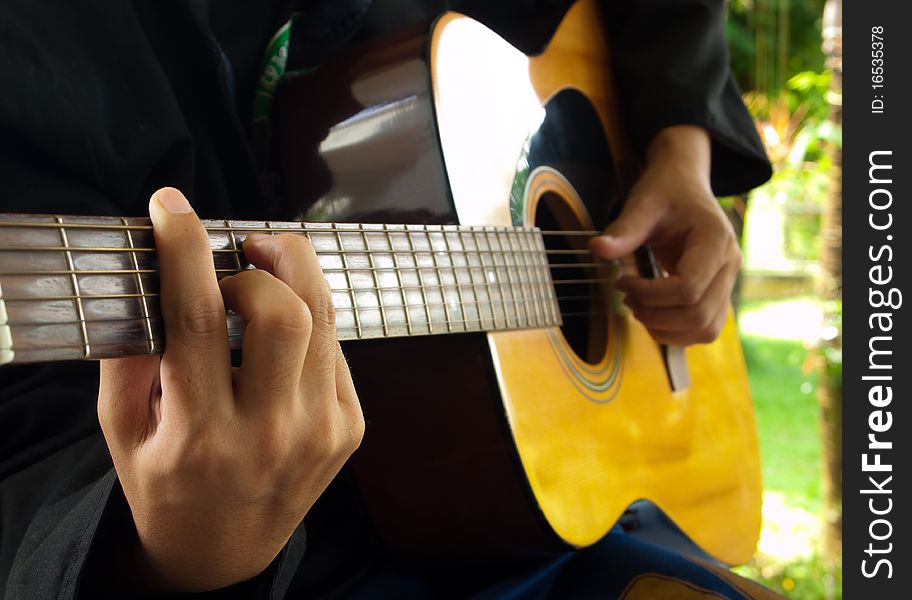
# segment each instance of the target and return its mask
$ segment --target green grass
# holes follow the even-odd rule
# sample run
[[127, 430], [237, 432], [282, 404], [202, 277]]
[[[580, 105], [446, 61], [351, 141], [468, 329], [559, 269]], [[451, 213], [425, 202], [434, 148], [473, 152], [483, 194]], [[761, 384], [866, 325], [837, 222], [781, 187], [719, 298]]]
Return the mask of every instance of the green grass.
[[[819, 515], [822, 505], [821, 484], [820, 441], [816, 395], [817, 376], [813, 369], [805, 369], [808, 352], [800, 340], [765, 337], [761, 335], [741, 335], [755, 408], [765, 490], [781, 492], [788, 504]], [[775, 557], [758, 556], [754, 561], [735, 570], [794, 600], [818, 600], [826, 597], [828, 588], [834, 598], [841, 598], [841, 569], [832, 574], [826, 572], [816, 555], [787, 562], [777, 561]], [[752, 302], [743, 304], [741, 314], [770, 307], [771, 303]]]
[[816, 513], [821, 508], [821, 490], [820, 444], [816, 398], [816, 373], [803, 373], [803, 367], [807, 354], [800, 341], [765, 338], [757, 336], [743, 336], [742, 342], [749, 373], [750, 384], [755, 406], [763, 473], [764, 489], [783, 492], [791, 503]]

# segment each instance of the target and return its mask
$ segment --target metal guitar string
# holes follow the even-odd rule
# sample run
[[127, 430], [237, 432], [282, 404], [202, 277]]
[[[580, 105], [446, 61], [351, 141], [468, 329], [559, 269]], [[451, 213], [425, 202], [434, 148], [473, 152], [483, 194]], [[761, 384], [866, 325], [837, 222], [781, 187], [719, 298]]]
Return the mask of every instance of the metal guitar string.
[[[362, 225], [343, 227], [298, 224], [304, 229], [292, 228], [234, 226], [227, 221], [225, 227], [215, 226], [206, 227], [207, 233], [222, 231], [229, 233], [232, 248], [212, 248], [214, 261], [218, 254], [234, 256], [235, 269], [215, 268], [216, 273], [225, 276], [244, 271], [235, 235], [261, 232], [302, 234], [306, 236], [334, 233], [336, 249], [314, 249], [317, 255], [343, 257], [343, 268], [321, 267], [323, 273], [344, 273], [350, 285], [331, 289], [351, 296], [352, 306], [337, 306], [336, 312], [380, 312], [380, 323], [367, 326], [374, 329], [381, 327], [387, 337], [387, 319], [382, 298], [384, 291], [403, 293], [403, 302], [395, 304], [389, 310], [404, 310], [410, 334], [414, 325], [408, 315], [408, 308], [424, 308], [428, 319], [417, 324], [432, 334], [434, 326], [445, 326], [450, 331], [488, 330], [520, 328], [547, 325], [559, 307], [549, 308], [549, 302], [596, 300], [605, 298], [600, 294], [561, 296], [543, 288], [550, 285], [610, 283], [616, 278], [595, 277], [547, 280], [542, 269], [593, 269], [603, 266], [632, 264], [631, 260], [550, 264], [540, 261], [528, 261], [524, 256], [566, 255], [582, 257], [592, 253], [582, 249], [525, 249], [524, 244], [534, 246], [537, 236], [594, 236], [596, 231], [540, 231], [536, 229], [478, 227], [448, 229], [438, 226], [366, 228]], [[55, 222], [0, 221], [0, 228], [32, 228], [53, 229], [63, 235], [67, 229], [118, 230], [126, 232], [129, 247], [78, 246], [65, 242], [63, 246], [29, 246], [0, 247], [1, 252], [58, 252], [70, 257], [74, 253], [130, 253], [133, 269], [76, 269], [72, 263], [65, 269], [1, 272], [1, 276], [96, 275], [132, 275], [140, 282], [139, 274], [155, 274], [156, 269], [140, 269], [136, 253], [155, 253], [155, 248], [135, 245], [131, 232], [152, 230], [152, 226], [106, 223], [67, 223], [55, 216]], [[78, 301], [138, 298], [145, 300], [159, 295], [141, 290], [136, 294], [89, 294], [57, 295], [42, 297], [4, 297], [10, 302]], [[57, 321], [50, 325], [80, 325], [142, 320], [147, 324], [146, 340], [152, 349], [160, 341], [151, 329], [152, 319], [158, 324], [161, 318], [145, 314], [128, 319], [88, 319], [79, 314], [77, 321]], [[419, 286], [382, 286], [377, 278], [377, 272], [393, 272], [401, 279], [402, 273], [419, 276]], [[414, 259], [414, 266], [395, 264], [391, 267], [375, 266], [371, 255], [382, 255], [394, 259], [411, 254]], [[607, 312], [603, 305], [589, 310], [560, 312], [561, 318], [589, 317]], [[372, 273], [376, 286], [353, 286], [349, 274]], [[359, 306], [355, 294], [374, 291], [381, 306]], [[417, 304], [405, 302], [404, 290], [421, 290], [424, 303]], [[370, 266], [346, 266], [345, 257], [367, 255]], [[369, 236], [385, 236], [389, 249], [370, 249]], [[438, 282], [447, 274], [453, 278], [453, 283], [424, 283], [421, 273], [436, 274]], [[357, 237], [365, 248], [346, 249], [341, 234]], [[404, 236], [410, 250], [395, 249], [392, 237]], [[446, 250], [434, 248], [432, 234], [446, 245]], [[427, 248], [415, 248], [415, 233], [419, 240], [427, 239]], [[434, 264], [419, 265], [419, 256], [430, 257]], [[364, 328], [356, 318], [354, 330], [360, 338]], [[462, 311], [462, 319], [451, 318], [450, 309]], [[468, 318], [467, 307], [474, 307], [477, 318]], [[459, 301], [447, 299], [447, 291], [456, 293]], [[525, 311], [507, 314], [508, 305]], [[457, 264], [452, 257], [461, 255], [466, 264]], [[477, 255], [480, 264], [472, 264], [468, 255]], [[448, 256], [448, 264], [440, 264], [437, 256]], [[466, 236], [477, 247], [466, 248]], [[511, 242], [521, 235], [519, 249]], [[475, 275], [481, 271], [482, 283], [475, 282]], [[501, 278], [492, 283], [484, 274]], [[471, 282], [459, 282], [460, 276], [468, 276]], [[462, 247], [450, 248], [451, 238]], [[440, 298], [428, 298], [428, 292], [435, 292]], [[476, 300], [463, 298], [464, 290]], [[433, 319], [428, 307], [436, 309]], [[482, 291], [487, 298], [478, 300]], [[442, 307], [444, 319], [437, 313]], [[493, 264], [485, 265], [486, 256]], [[481, 309], [488, 306], [488, 315]], [[498, 327], [498, 318], [505, 322]]]

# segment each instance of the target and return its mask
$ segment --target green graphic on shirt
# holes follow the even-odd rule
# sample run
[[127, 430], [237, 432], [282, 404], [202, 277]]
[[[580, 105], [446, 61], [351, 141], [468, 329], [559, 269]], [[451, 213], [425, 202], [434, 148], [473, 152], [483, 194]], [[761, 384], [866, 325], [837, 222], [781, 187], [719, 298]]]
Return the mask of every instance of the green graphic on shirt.
[[270, 41], [264, 53], [263, 66], [261, 74], [256, 87], [253, 110], [253, 123], [260, 121], [268, 122], [271, 115], [275, 96], [275, 90], [285, 73], [288, 57], [292, 20], [290, 18], [274, 35]]

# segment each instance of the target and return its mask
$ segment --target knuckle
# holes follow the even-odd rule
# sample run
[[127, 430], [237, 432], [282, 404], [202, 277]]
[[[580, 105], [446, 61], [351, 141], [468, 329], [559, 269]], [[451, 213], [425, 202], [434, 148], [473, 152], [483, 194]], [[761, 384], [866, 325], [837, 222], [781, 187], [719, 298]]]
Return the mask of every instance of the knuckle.
[[177, 311], [178, 329], [184, 332], [196, 335], [209, 335], [217, 332], [224, 326], [225, 314], [222, 299], [213, 294], [198, 294], [187, 299], [180, 303]]
[[281, 265], [280, 270], [287, 272], [294, 272], [301, 269], [301, 261], [303, 256], [304, 261], [313, 259], [316, 262], [316, 257], [311, 241], [304, 236], [296, 234], [287, 233], [276, 236], [274, 240], [278, 248], [278, 257], [276, 261], [276, 265]]
[[276, 424], [268, 429], [266, 434], [259, 436], [255, 458], [256, 471], [270, 481], [275, 480], [275, 475], [284, 472], [288, 467], [294, 454], [293, 445], [290, 441], [290, 436], [282, 432], [286, 428], [281, 424]]
[[233, 476], [238, 467], [236, 458], [228, 448], [212, 435], [203, 434], [192, 442], [187, 444], [181, 454], [181, 462], [186, 473], [198, 476], [205, 480], [222, 480], [229, 476]]
[[701, 291], [692, 279], [684, 279], [681, 284], [679, 291], [679, 298], [682, 303], [686, 305], [695, 305], [700, 299], [701, 295]]
[[332, 299], [331, 293], [327, 284], [314, 291], [314, 293], [308, 300], [307, 304], [315, 324], [329, 328], [334, 332], [336, 321], [336, 311]]
[[303, 302], [290, 303], [273, 307], [256, 316], [256, 320], [261, 328], [267, 331], [272, 338], [278, 341], [297, 341], [310, 335], [312, 328], [312, 320], [310, 312]]
[[713, 323], [701, 329], [696, 337], [696, 343], [710, 343], [716, 340], [721, 332], [721, 324]]
[[704, 329], [711, 327], [712, 323], [716, 316], [711, 309], [703, 304], [697, 304], [691, 312], [691, 322], [695, 324], [697, 328]]

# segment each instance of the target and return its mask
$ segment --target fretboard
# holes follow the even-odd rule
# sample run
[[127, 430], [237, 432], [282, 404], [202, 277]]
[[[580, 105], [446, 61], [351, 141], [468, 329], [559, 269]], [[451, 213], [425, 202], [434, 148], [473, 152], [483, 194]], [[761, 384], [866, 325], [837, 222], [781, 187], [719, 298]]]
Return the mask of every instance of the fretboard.
[[[562, 323], [541, 234], [537, 229], [419, 225], [228, 221], [206, 220], [216, 273], [221, 278], [251, 267], [240, 249], [248, 233], [293, 233], [310, 238], [331, 289], [336, 313], [338, 338], [343, 340], [548, 327]], [[164, 346], [164, 330], [159, 308], [158, 262], [148, 218], [84, 217], [0, 214], [0, 363], [99, 358], [162, 353]], [[240, 347], [245, 325], [241, 315], [227, 314], [230, 346]]]

